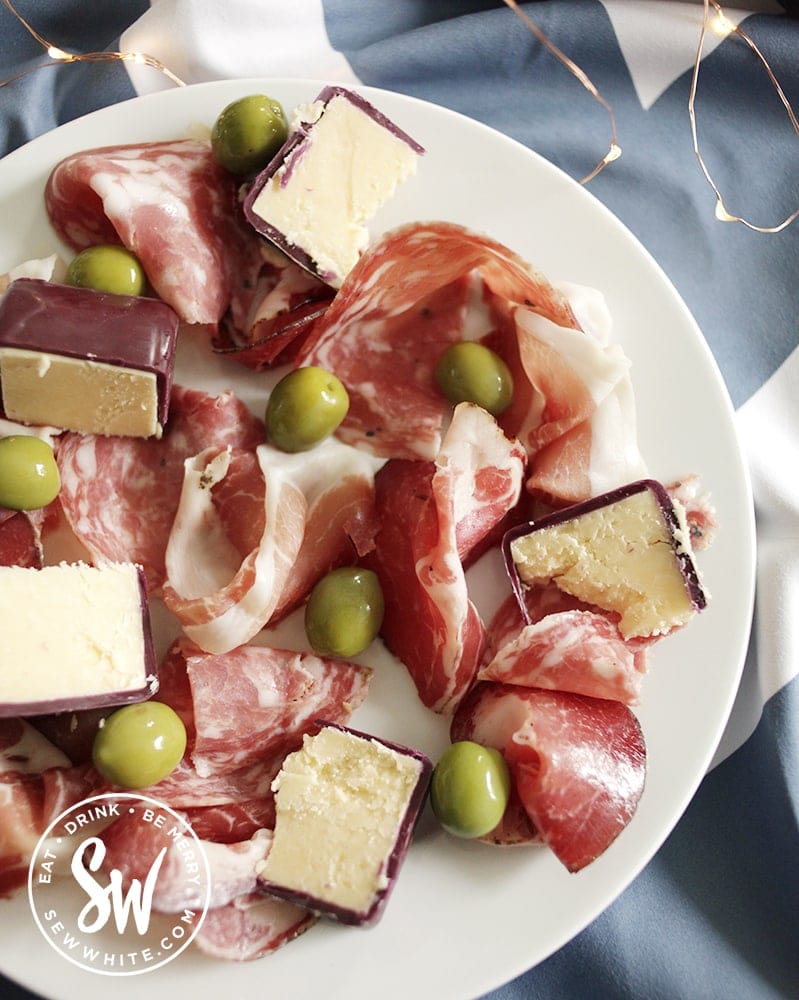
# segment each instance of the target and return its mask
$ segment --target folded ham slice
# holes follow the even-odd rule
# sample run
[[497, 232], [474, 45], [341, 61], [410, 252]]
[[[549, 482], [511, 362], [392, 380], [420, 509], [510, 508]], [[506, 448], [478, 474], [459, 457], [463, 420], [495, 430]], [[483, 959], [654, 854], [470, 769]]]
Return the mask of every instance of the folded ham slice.
[[[388, 648], [405, 663], [423, 703], [441, 714], [452, 712], [474, 679], [485, 641], [485, 628], [470, 599], [461, 558], [516, 504], [520, 492], [525, 460], [523, 449], [504, 435], [487, 412], [471, 404], [458, 405], [435, 463], [397, 459], [387, 462], [376, 477], [377, 509], [380, 521], [374, 552], [366, 562], [378, 573], [385, 600], [385, 614], [381, 634]], [[491, 489], [475, 488], [475, 483], [491, 481]]]
[[624, 829], [633, 816], [644, 787], [646, 768], [646, 751], [640, 725], [630, 710], [620, 702], [572, 694], [483, 681], [475, 686], [461, 704], [450, 727], [452, 741], [467, 739], [499, 749], [507, 759], [515, 791], [537, 832], [568, 870], [575, 873], [600, 856]]
[[50, 174], [45, 191], [45, 205], [53, 228], [70, 248], [77, 251], [98, 243], [120, 243], [137, 255], [155, 292], [175, 309], [182, 320], [189, 323], [216, 324], [228, 309], [237, 282], [260, 267], [259, 242], [244, 224], [237, 203], [236, 180], [217, 164], [208, 139], [186, 139], [172, 141], [108, 147], [76, 153], [59, 162]]

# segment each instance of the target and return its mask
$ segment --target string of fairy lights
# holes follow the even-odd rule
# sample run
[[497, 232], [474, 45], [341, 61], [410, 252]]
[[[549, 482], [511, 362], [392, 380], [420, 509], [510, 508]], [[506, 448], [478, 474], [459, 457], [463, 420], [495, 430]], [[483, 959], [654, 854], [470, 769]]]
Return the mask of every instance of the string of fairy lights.
[[[727, 210], [723, 198], [701, 151], [696, 109], [701, 63], [708, 30], [722, 36], [734, 35], [746, 45], [762, 66], [784, 109], [794, 131], [799, 138], [799, 122], [792, 106], [763, 52], [741, 26], [728, 18], [719, 0], [703, 0], [703, 14], [698, 45], [693, 66], [688, 102], [688, 111], [694, 152], [700, 168], [716, 199], [715, 215], [720, 221], [738, 223], [758, 233], [773, 234], [782, 231], [799, 217], [799, 207], [775, 226], [757, 225]], [[104, 51], [84, 53], [69, 52], [43, 37], [15, 7], [11, 0], [0, 1], [42, 47], [49, 61], [33, 65], [8, 78], [0, 80], [0, 89], [35, 71], [69, 63], [114, 62], [127, 62], [149, 67], [161, 73], [176, 86], [185, 86], [184, 82], [157, 58], [139, 51]], [[586, 185], [607, 166], [621, 156], [622, 150], [618, 140], [616, 121], [612, 105], [601, 93], [586, 73], [541, 30], [515, 0], [503, 0], [507, 6], [545, 49], [581, 84], [591, 97], [604, 108], [608, 116], [611, 134], [608, 150], [591, 171], [579, 181]]]

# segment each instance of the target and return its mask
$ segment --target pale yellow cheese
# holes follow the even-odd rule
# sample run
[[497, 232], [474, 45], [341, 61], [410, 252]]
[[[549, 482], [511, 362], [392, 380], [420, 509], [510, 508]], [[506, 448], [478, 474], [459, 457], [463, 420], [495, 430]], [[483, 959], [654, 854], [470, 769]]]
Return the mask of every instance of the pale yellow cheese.
[[144, 689], [147, 682], [144, 628], [139, 577], [135, 565], [123, 563], [94, 567], [82, 564], [63, 564], [41, 568], [0, 567], [0, 704], [65, 699]]
[[[511, 542], [511, 554], [519, 577], [524, 584], [536, 585], [554, 581], [561, 590], [583, 601], [621, 614], [620, 631], [626, 638], [660, 634], [685, 623], [694, 615], [695, 609], [676, 555], [674, 539], [650, 490], [642, 490], [612, 504], [598, 508], [569, 520], [535, 530]], [[682, 533], [683, 543], [689, 545], [687, 526]]]
[[253, 202], [252, 211], [276, 229], [291, 244], [303, 249], [314, 260], [320, 274], [329, 275], [332, 284], [338, 284], [352, 267], [367, 244], [369, 236], [366, 224], [392, 195], [398, 185], [415, 171], [419, 154], [404, 140], [342, 95], [331, 98], [312, 128], [299, 153], [294, 155], [269, 179]]
[[323, 902], [358, 913], [367, 912], [377, 893], [387, 887], [386, 864], [393, 850], [422, 768], [418, 759], [394, 751], [375, 740], [359, 737], [332, 727], [325, 727], [315, 736], [306, 736], [302, 748], [287, 757], [273, 787], [276, 792], [276, 820], [274, 840], [260, 875], [265, 881], [308, 895]]
[[158, 418], [158, 392], [156, 374], [107, 363], [15, 348], [0, 348], [0, 379], [3, 407], [8, 418], [31, 424], [48, 424], [85, 433], [150, 437], [161, 433]]

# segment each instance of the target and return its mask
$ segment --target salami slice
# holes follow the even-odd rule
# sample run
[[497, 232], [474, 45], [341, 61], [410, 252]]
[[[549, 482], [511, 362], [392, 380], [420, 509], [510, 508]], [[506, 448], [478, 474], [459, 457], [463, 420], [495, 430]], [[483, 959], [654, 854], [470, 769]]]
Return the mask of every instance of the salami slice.
[[195, 739], [190, 757], [200, 777], [232, 772], [271, 755], [289, 752], [300, 745], [304, 734], [317, 731], [318, 719], [345, 724], [353, 711], [365, 700], [372, 671], [366, 667], [334, 659], [321, 659], [316, 655], [258, 646], [246, 646], [221, 655], [204, 654], [198, 651], [187, 655], [186, 668], [192, 696]]
[[57, 164], [49, 176], [45, 191], [45, 203], [52, 226], [68, 246], [77, 251], [97, 243], [121, 243], [138, 256], [153, 288], [188, 323], [216, 324], [229, 307], [238, 273], [260, 266], [257, 241], [244, 224], [237, 204], [235, 179], [217, 164], [208, 140], [190, 139], [100, 148], [73, 154]]
[[474, 687], [458, 709], [451, 728], [452, 740], [469, 739], [501, 750], [508, 763], [515, 789], [534, 827], [568, 870], [579, 871], [605, 851], [632, 819], [645, 784], [646, 750], [639, 722], [627, 707], [620, 702], [482, 681]]
[[150, 591], [157, 591], [166, 579], [165, 558], [168, 539], [180, 500], [186, 459], [208, 446], [254, 448], [263, 438], [264, 426], [230, 391], [214, 396], [195, 390], [174, 386], [172, 391], [169, 421], [161, 440], [65, 434], [58, 440], [57, 459], [62, 482], [60, 501], [70, 528], [95, 560], [132, 561], [143, 566]]
[[637, 704], [645, 671], [645, 651], [625, 642], [616, 624], [601, 614], [585, 610], [573, 610], [550, 614], [537, 622], [523, 627], [516, 637], [503, 645], [479, 673], [480, 679], [558, 691], [568, 691], [597, 698], [614, 699], [629, 705]]

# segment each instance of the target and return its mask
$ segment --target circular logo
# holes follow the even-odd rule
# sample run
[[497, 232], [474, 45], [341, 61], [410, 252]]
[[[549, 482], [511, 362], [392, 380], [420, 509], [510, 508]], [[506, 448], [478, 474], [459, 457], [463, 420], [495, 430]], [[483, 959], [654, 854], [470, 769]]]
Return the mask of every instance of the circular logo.
[[43, 936], [55, 950], [78, 967], [104, 975], [137, 975], [157, 969], [183, 952], [198, 933], [209, 904], [211, 884], [209, 865], [201, 843], [187, 822], [179, 814], [157, 800], [128, 793], [110, 793], [87, 798], [59, 815], [40, 838], [31, 861], [28, 876], [28, 894], [33, 916]]

